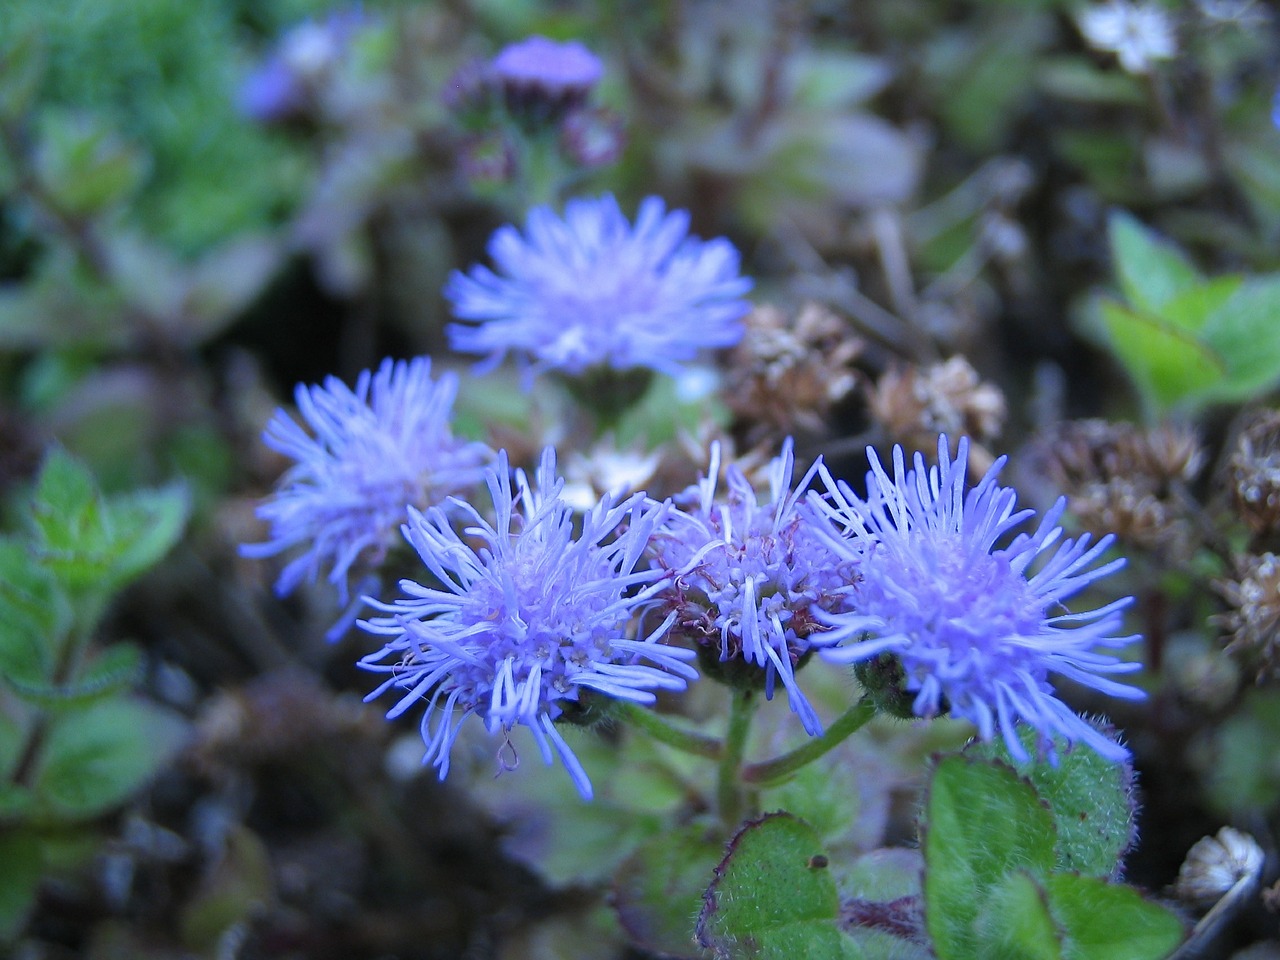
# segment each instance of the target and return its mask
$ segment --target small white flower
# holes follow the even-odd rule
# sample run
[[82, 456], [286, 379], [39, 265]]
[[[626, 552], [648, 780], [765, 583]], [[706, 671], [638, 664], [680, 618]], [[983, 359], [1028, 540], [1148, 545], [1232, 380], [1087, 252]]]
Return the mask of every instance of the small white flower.
[[1115, 53], [1122, 67], [1130, 73], [1139, 74], [1149, 72], [1154, 61], [1171, 58], [1178, 52], [1173, 26], [1167, 13], [1159, 7], [1151, 4], [1136, 4], [1121, 0], [1111, 0], [1107, 3], [1090, 7], [1078, 16], [1078, 24], [1082, 34], [1093, 48]]

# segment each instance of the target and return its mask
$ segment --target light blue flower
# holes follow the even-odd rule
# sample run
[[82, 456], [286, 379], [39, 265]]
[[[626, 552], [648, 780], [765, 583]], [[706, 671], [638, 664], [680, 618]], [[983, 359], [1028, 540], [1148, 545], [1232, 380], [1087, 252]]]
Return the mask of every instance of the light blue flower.
[[1035, 728], [1046, 752], [1054, 735], [1087, 744], [1108, 759], [1124, 760], [1128, 752], [1060, 702], [1047, 678], [1053, 673], [1115, 698], [1141, 699], [1143, 691], [1107, 678], [1141, 668], [1098, 650], [1124, 647], [1137, 637], [1120, 635], [1123, 609], [1133, 601], [1130, 596], [1091, 610], [1072, 612], [1064, 602], [1123, 565], [1122, 558], [1099, 563], [1114, 538], [1064, 540], [1058, 523], [1066, 504], [1060, 499], [1032, 531], [1008, 535], [1033, 517], [1033, 510], [1016, 510], [1016, 491], [996, 484], [1002, 457], [970, 491], [965, 486], [968, 441], [961, 440], [955, 461], [950, 458], [946, 437], [939, 438], [939, 466], [927, 468], [919, 453], [908, 471], [901, 447], [894, 447], [892, 478], [871, 450], [866, 500], [821, 469], [827, 497], [810, 496], [810, 507], [836, 525], [827, 535], [831, 547], [858, 564], [859, 577], [850, 585], [846, 611], [830, 618], [834, 637], [846, 643], [820, 654], [834, 663], [853, 663], [891, 652], [901, 661], [916, 716], [932, 717], [946, 711], [975, 723], [981, 738], [990, 741], [998, 728], [1013, 757], [1027, 757], [1014, 728], [1018, 720]]
[[576, 199], [566, 205], [563, 220], [546, 206], [530, 211], [523, 235], [511, 224], [497, 230], [487, 247], [498, 272], [475, 265], [468, 274], [454, 272], [444, 291], [457, 317], [473, 323], [449, 326], [451, 347], [461, 352], [488, 355], [494, 365], [510, 352], [531, 363], [534, 373], [552, 369], [576, 376], [596, 367], [647, 368], [673, 373], [703, 350], [732, 346], [741, 338], [751, 280], [739, 275], [739, 254], [726, 238], [703, 242], [687, 235], [689, 217], [685, 211], [667, 212], [661, 198], [651, 197], [642, 202], [633, 227], [610, 195], [597, 199]]
[[656, 597], [659, 608], [677, 616], [673, 633], [718, 653], [721, 662], [743, 661], [757, 668], [768, 698], [780, 677], [791, 706], [810, 735], [822, 734], [821, 721], [796, 682], [795, 667], [811, 650], [828, 644], [829, 628], [820, 617], [839, 608], [854, 566], [835, 553], [815, 528], [826, 523], [798, 509], [798, 502], [821, 465], [818, 460], [793, 488], [793, 442], [788, 438], [780, 455], [768, 466], [769, 494], [763, 502], [745, 475], [732, 463], [725, 471], [727, 491], [722, 503], [715, 500], [721, 450], [714, 446], [708, 475], [696, 486], [696, 501], [685, 511], [676, 512], [654, 539], [652, 549], [658, 565], [674, 574], [672, 582]]
[[430, 585], [400, 581], [405, 597], [390, 603], [369, 602], [388, 615], [360, 622], [368, 632], [389, 638], [384, 648], [360, 661], [361, 667], [387, 676], [367, 700], [394, 688], [401, 697], [387, 715], [395, 718], [422, 699], [427, 703], [421, 726], [428, 761], [447, 776], [451, 751], [463, 720], [475, 713], [493, 734], [502, 738], [498, 762], [513, 753], [508, 734], [518, 724], [530, 729], [547, 764], [558, 755], [584, 800], [592, 796], [591, 780], [553, 722], [567, 711], [576, 711], [584, 690], [639, 703], [653, 703], [655, 689], [681, 690], [698, 674], [687, 662], [695, 652], [658, 643], [675, 619], [670, 617], [642, 638], [633, 638], [638, 615], [659, 587], [663, 571], [646, 568], [642, 561], [649, 540], [670, 509], [637, 493], [621, 501], [608, 494], [581, 517], [562, 496], [563, 480], [557, 477], [554, 452], [547, 448], [532, 486], [518, 470], [514, 493], [504, 451], [486, 477], [495, 517], [492, 523], [470, 504], [453, 501], [467, 523], [462, 539], [443, 509], [413, 510], [403, 532], [431, 574]]
[[266, 543], [242, 545], [241, 553], [253, 557], [270, 556], [301, 546], [306, 548], [285, 566], [275, 587], [281, 596], [290, 592], [304, 579], [314, 580], [325, 568], [343, 603], [347, 601], [348, 575], [356, 564], [376, 565], [396, 541], [408, 506], [425, 508], [478, 483], [493, 455], [485, 445], [454, 437], [449, 423], [458, 383], [455, 375], [447, 373], [433, 380], [428, 357], [407, 361], [385, 360], [376, 372], [362, 371], [353, 390], [334, 376], [318, 386], [298, 385], [295, 396], [302, 425], [283, 410], [277, 410], [263, 434], [264, 443], [296, 462], [281, 478], [277, 492], [256, 509], [258, 517], [270, 523], [271, 537]]

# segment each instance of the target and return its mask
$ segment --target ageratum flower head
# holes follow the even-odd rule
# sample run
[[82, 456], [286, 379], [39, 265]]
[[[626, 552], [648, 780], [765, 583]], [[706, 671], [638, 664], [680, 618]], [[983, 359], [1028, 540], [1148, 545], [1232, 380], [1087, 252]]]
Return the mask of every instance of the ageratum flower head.
[[376, 565], [395, 542], [409, 506], [426, 507], [478, 483], [493, 453], [484, 445], [454, 437], [449, 426], [458, 383], [452, 373], [433, 380], [428, 357], [405, 362], [386, 359], [376, 372], [362, 371], [353, 390], [333, 376], [319, 386], [298, 385], [295, 396], [302, 425], [283, 410], [277, 410], [263, 434], [265, 444], [297, 462], [282, 477], [277, 492], [257, 509], [257, 515], [272, 526], [269, 541], [240, 547], [246, 556], [265, 557], [301, 546], [305, 549], [284, 567], [276, 586], [278, 594], [288, 594], [304, 579], [314, 580], [324, 568], [345, 604], [350, 570], [359, 562]]
[[553, 450], [545, 451], [533, 485], [517, 470], [514, 493], [504, 451], [486, 477], [495, 515], [492, 523], [470, 504], [454, 501], [467, 523], [463, 540], [443, 509], [413, 510], [403, 532], [433, 577], [429, 584], [401, 581], [406, 598], [374, 605], [389, 615], [360, 622], [367, 631], [390, 638], [382, 650], [361, 660], [361, 667], [387, 676], [367, 700], [394, 688], [401, 697], [387, 715], [394, 718], [422, 699], [427, 703], [421, 726], [428, 761], [447, 776], [452, 748], [462, 722], [475, 713], [503, 743], [498, 757], [510, 755], [509, 731], [521, 724], [531, 731], [547, 764], [558, 754], [583, 798], [591, 798], [591, 781], [553, 722], [579, 706], [584, 690], [639, 703], [652, 703], [655, 689], [683, 689], [698, 674], [687, 662], [695, 652], [658, 643], [675, 619], [670, 617], [641, 639], [632, 638], [638, 613], [650, 600], [663, 573], [641, 563], [649, 540], [670, 509], [637, 493], [621, 501], [607, 494], [582, 517], [563, 498]]
[[821, 735], [822, 723], [795, 681], [796, 666], [812, 649], [826, 645], [829, 628], [819, 617], [838, 608], [853, 565], [841, 559], [814, 528], [825, 522], [797, 509], [798, 501], [821, 464], [816, 462], [793, 489], [794, 457], [790, 438], [769, 466], [769, 494], [764, 503], [744, 474], [732, 463], [725, 469], [727, 491], [723, 502], [715, 501], [720, 450], [714, 446], [709, 473], [696, 487], [696, 500], [687, 511], [676, 512], [654, 539], [652, 549], [657, 564], [675, 575], [656, 598], [661, 608], [676, 615], [674, 631], [709, 651], [717, 651], [720, 662], [751, 664], [770, 698], [779, 678], [787, 691], [791, 707], [810, 735]]
[[465, 353], [487, 354], [495, 364], [510, 352], [530, 362], [535, 373], [551, 369], [576, 376], [601, 366], [616, 370], [651, 369], [674, 373], [701, 350], [731, 346], [741, 338], [751, 280], [739, 275], [739, 254], [728, 240], [721, 238], [704, 242], [688, 236], [689, 215], [683, 211], [667, 211], [660, 197], [643, 200], [633, 226], [610, 195], [599, 198], [570, 200], [561, 219], [547, 206], [530, 211], [523, 236], [513, 225], [501, 227], [487, 246], [498, 272], [477, 265], [467, 274], [455, 272], [444, 290], [456, 316], [472, 323], [448, 328], [452, 348]]
[[1133, 599], [1126, 597], [1095, 609], [1071, 610], [1066, 601], [1123, 565], [1121, 559], [1098, 563], [1114, 538], [1064, 540], [1058, 522], [1066, 506], [1061, 498], [1031, 531], [1006, 536], [1032, 518], [1034, 510], [1016, 510], [1016, 491], [996, 483], [1005, 458], [1000, 458], [972, 489], [965, 491], [967, 440], [961, 440], [955, 461], [950, 459], [945, 435], [939, 439], [938, 466], [927, 468], [919, 453], [908, 470], [901, 447], [894, 447], [892, 478], [872, 450], [865, 500], [822, 470], [827, 497], [809, 497], [817, 514], [834, 522], [839, 532], [827, 533], [830, 546], [845, 557], [861, 560], [843, 612], [829, 618], [840, 647], [824, 649], [821, 656], [835, 663], [861, 662], [888, 652], [900, 660], [915, 715], [929, 718], [945, 711], [975, 723], [982, 739], [991, 740], [998, 729], [1013, 757], [1027, 758], [1014, 726], [1019, 720], [1038, 730], [1041, 748], [1049, 753], [1054, 735], [1085, 743], [1107, 758], [1122, 760], [1129, 754], [1058, 700], [1047, 677], [1054, 673], [1111, 696], [1139, 700], [1142, 691], [1107, 678], [1141, 668], [1100, 650], [1120, 648], [1137, 638], [1121, 635], [1121, 612]]
[[603, 61], [578, 41], [560, 42], [536, 35], [504, 47], [490, 63], [489, 72], [513, 115], [537, 122], [553, 122], [570, 109], [583, 105], [604, 73]]

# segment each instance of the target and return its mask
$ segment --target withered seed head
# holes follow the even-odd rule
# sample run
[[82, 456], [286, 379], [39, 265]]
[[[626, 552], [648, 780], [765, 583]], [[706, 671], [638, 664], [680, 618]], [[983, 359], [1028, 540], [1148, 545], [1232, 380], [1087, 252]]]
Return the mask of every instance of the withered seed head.
[[800, 431], [819, 432], [830, 409], [853, 389], [856, 380], [851, 366], [864, 346], [839, 316], [817, 303], [807, 302], [793, 315], [773, 305], [759, 305], [745, 318], [746, 332], [729, 356], [725, 385], [726, 402], [737, 418], [750, 424], [747, 433], [749, 441], [757, 441], [771, 434], [778, 437]]
[[1277, 641], [1280, 630], [1280, 560], [1271, 552], [1249, 559], [1240, 579], [1220, 582], [1216, 586], [1230, 606], [1229, 611], [1214, 618], [1215, 622], [1229, 632], [1227, 651], [1257, 664], [1259, 680], [1276, 674], [1280, 663], [1280, 645]]
[[1254, 534], [1280, 531], [1280, 411], [1266, 410], [1258, 413], [1248, 422], [1238, 436], [1235, 448], [1228, 461], [1231, 494], [1237, 512]]
[[888, 370], [869, 392], [868, 403], [871, 416], [884, 427], [894, 441], [916, 449], [930, 449], [941, 432], [953, 437], [967, 436], [976, 443], [984, 443], [998, 436], [1008, 413], [1003, 393], [993, 384], [981, 381], [977, 373], [964, 357], [957, 355], [942, 363], [922, 368], [914, 365]]
[[1194, 432], [1171, 424], [1150, 428], [1098, 420], [1085, 420], [1062, 423], [1040, 440], [1038, 460], [1053, 485], [1071, 498], [1071, 508], [1086, 529], [1110, 532], [1141, 547], [1183, 554], [1189, 549], [1192, 532], [1175, 495], [1175, 485], [1192, 480], [1199, 470], [1204, 456]]

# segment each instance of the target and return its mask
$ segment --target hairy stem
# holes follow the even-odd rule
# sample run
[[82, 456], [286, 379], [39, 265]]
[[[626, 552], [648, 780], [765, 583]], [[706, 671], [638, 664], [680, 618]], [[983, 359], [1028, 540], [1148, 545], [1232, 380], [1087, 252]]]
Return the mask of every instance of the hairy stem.
[[751, 722], [757, 705], [753, 691], [746, 690], [733, 692], [728, 728], [718, 770], [717, 795], [717, 805], [722, 823], [730, 831], [735, 830], [743, 816], [745, 799], [741, 774]]
[[798, 748], [773, 759], [749, 765], [742, 771], [741, 778], [745, 783], [762, 786], [781, 782], [809, 763], [823, 756], [867, 723], [877, 712], [869, 697], [863, 699], [852, 706], [833, 723], [822, 736], [810, 740]]
[[687, 753], [712, 759], [720, 759], [723, 749], [722, 743], [717, 739], [676, 727], [654, 711], [626, 701], [619, 701], [612, 705], [612, 713], [618, 720], [636, 727], [655, 740]]

